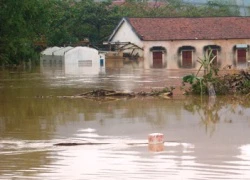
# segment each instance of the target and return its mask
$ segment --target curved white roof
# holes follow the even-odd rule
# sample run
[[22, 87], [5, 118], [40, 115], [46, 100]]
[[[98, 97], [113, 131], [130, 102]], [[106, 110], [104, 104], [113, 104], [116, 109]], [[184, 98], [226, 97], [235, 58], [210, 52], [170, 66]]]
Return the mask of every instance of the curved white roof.
[[78, 46], [76, 47], [71, 49], [64, 53], [67, 54], [65, 53], [70, 53], [78, 51], [84, 52], [85, 51], [89, 53], [97, 53], [98, 55], [98, 50], [94, 49], [95, 48], [85, 47]]
[[58, 50], [62, 48], [59, 47], [49, 47], [51, 48], [46, 48], [45, 50], [40, 53], [43, 55], [52, 55], [53, 52]]
[[65, 53], [66, 52], [74, 47], [68, 46], [63, 48], [62, 48], [53, 52], [52, 54], [56, 56], [63, 56]]
[[74, 63], [78, 63], [79, 60], [91, 60], [93, 62], [99, 62], [99, 58], [100, 58], [99, 54], [97, 50], [93, 48], [85, 47], [78, 46], [78, 47], [73, 48], [64, 53], [65, 60], [66, 64], [67, 62]]

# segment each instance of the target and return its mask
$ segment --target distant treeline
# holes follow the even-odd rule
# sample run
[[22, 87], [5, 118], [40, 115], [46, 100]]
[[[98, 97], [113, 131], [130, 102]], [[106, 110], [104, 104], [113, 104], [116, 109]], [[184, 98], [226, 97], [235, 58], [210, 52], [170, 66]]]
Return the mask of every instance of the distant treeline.
[[212, 0], [203, 5], [195, 5], [183, 3], [182, 0], [163, 0], [152, 3], [144, 2], [138, 2], [135, 0], [126, 0], [126, 2], [115, 4], [110, 0], [98, 3], [91, 0], [4, 0], [0, 0], [0, 65], [19, 65], [29, 61], [35, 63], [39, 58], [39, 54], [44, 48], [52, 46], [59, 46], [72, 45], [86, 38], [88, 38], [92, 44], [98, 44], [108, 39], [109, 36], [122, 17], [192, 17], [215, 16], [239, 16], [240, 14], [238, 6], [229, 6], [226, 0]]

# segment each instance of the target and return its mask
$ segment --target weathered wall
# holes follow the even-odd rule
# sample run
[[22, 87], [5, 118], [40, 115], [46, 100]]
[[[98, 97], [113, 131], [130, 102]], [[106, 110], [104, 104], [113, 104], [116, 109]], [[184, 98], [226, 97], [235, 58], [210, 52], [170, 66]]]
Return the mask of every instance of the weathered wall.
[[[246, 44], [250, 45], [250, 39], [246, 40], [242, 39], [242, 40], [238, 39], [235, 39], [231, 40], [199, 40], [171, 41], [145, 41], [143, 46], [144, 52], [143, 57], [144, 55], [144, 68], [147, 69], [152, 67], [153, 62], [152, 53], [149, 49], [155, 46], [161, 46], [166, 48], [166, 52], [163, 56], [163, 63], [165, 68], [168, 69], [177, 69], [181, 68], [178, 65], [178, 61], [180, 61], [180, 54], [178, 54], [178, 49], [183, 46], [192, 46], [196, 49], [195, 50], [193, 54], [193, 60], [194, 68], [192, 69], [197, 69], [201, 66], [200, 65], [197, 61], [200, 56], [201, 59], [204, 55], [204, 46], [212, 45], [216, 45], [221, 47], [221, 49], [218, 53], [217, 59], [220, 64], [220, 68], [222, 68], [228, 65], [232, 65], [237, 68], [237, 61], [236, 54], [234, 50], [234, 46], [237, 44]], [[250, 56], [248, 55], [248, 60], [250, 60]], [[248, 53], [249, 55], [249, 47], [248, 49]]]

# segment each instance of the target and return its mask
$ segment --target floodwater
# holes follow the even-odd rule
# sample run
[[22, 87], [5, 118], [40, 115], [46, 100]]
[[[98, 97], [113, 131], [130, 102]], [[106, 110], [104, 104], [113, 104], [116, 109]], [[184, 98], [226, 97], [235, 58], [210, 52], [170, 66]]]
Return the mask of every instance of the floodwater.
[[[218, 180], [222, 179], [243, 180], [250, 179], [250, 105], [234, 100], [230, 97], [217, 97], [213, 99], [194, 97], [181, 97], [175, 96], [169, 99], [161, 98], [137, 98], [109, 100], [64, 98], [58, 96], [69, 96], [79, 94], [93, 89], [102, 88], [121, 90], [128, 92], [173, 86], [177, 86], [182, 76], [191, 72], [182, 73], [175, 71], [169, 71], [160, 69], [146, 70], [127, 68], [107, 70], [105, 74], [95, 75], [65, 76], [58, 74], [44, 74], [34, 70], [27, 72], [18, 72], [0, 71], [0, 179], [22, 179], [55, 180], [59, 179], [76, 180], [135, 180], [139, 179], [170, 180]], [[162, 148], [152, 147], [147, 144], [148, 135], [155, 132], [164, 134], [165, 141]], [[73, 146], [55, 146], [56, 143], [86, 143], [85, 145]]]

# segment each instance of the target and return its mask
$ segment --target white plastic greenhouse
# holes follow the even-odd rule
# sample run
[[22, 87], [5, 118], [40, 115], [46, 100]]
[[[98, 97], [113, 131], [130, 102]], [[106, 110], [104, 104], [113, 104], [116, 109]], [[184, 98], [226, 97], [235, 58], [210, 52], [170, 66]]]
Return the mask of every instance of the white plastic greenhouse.
[[61, 48], [58, 50], [57, 50], [52, 53], [53, 57], [53, 63], [56, 64], [63, 64], [64, 60], [64, 56], [66, 52], [72, 49], [74, 47], [69, 46], [67, 47]]
[[70, 50], [65, 53], [65, 73], [68, 74], [83, 74], [81, 73], [88, 74], [96, 74], [100, 73], [101, 69], [105, 68], [105, 64], [102, 62], [100, 61], [104, 61], [104, 58], [100, 56], [97, 50], [92, 48], [86, 47], [76, 47]]
[[54, 52], [61, 49], [60, 47], [51, 47], [49, 48], [48, 48], [41, 52], [40, 61], [42, 63], [52, 63], [53, 57], [53, 52]]
[[72, 47], [68, 46], [70, 47], [58, 48], [60, 47], [54, 48], [49, 48], [42, 52], [41, 55], [41, 70], [44, 74], [51, 75], [73, 75], [90, 74], [94, 74], [105, 73], [105, 55], [103, 54], [99, 54], [99, 53], [96, 49], [88, 47]]

